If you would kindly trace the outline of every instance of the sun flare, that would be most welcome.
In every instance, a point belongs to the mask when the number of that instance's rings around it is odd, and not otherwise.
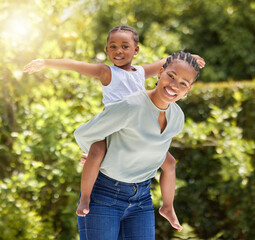
[[[18,16],[12,18],[6,23],[4,31],[5,35],[10,37],[14,39],[17,38],[23,37],[28,34],[29,30],[29,28],[28,19],[24,16]]]
[[[17,36],[23,36],[27,34],[28,32],[29,27],[28,22],[25,18],[16,18],[12,19],[8,25],[7,25],[9,33],[14,36],[16,35]]]
[[[30,34],[32,30],[32,26],[31,25],[28,17],[24,14],[13,14],[13,15],[9,17],[7,21],[5,22],[4,27],[2,30],[2,37],[5,42],[11,44],[12,46],[16,46],[21,44],[23,43],[30,38]]]

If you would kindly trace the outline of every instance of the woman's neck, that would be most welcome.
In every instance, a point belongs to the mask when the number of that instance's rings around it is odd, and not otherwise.
[[[163,101],[162,100],[159,95],[157,91],[155,90],[157,89],[152,89],[154,90],[147,90],[146,93],[149,97],[154,105],[158,108],[163,110],[167,109],[170,103],[167,103]]]

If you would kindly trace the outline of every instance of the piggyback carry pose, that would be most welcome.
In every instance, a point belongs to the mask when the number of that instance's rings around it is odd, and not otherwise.
[[[80,126],[74,133],[77,142],[83,151],[93,155],[91,151],[93,144],[106,138],[107,146],[107,151],[100,167],[100,171],[93,188],[90,200],[90,210],[85,217],[78,216],[79,233],[82,240],[98,239],[102,240],[115,239],[151,240],[155,238],[155,231],[154,212],[150,192],[150,179],[155,176],[157,171],[161,166],[162,174],[168,175],[168,167],[165,159],[172,139],[182,130],[184,122],[184,115],[181,109],[175,102],[186,95],[191,88],[198,75],[199,69],[196,59],[188,53],[179,52],[169,56],[158,74],[158,83],[156,88],[150,91],[140,91],[129,96],[120,101],[107,105],[104,110],[88,122]],[[168,214],[169,209],[166,207],[161,214]],[[86,178],[86,174],[82,174],[82,182]],[[88,171],[85,164],[83,172]],[[166,180],[165,185],[172,184]]]
[[[33,61],[24,67],[23,71],[31,73],[39,71],[46,67],[50,67],[59,69],[74,70],[84,75],[98,78],[101,82],[103,91],[103,102],[106,106],[111,103],[119,100],[137,91],[145,90],[144,85],[145,79],[156,75],[164,63],[166,58],[160,60],[151,64],[143,65],[132,65],[133,58],[139,51],[139,45],[138,47],[139,37],[135,29],[129,26],[121,25],[113,28],[108,35],[106,48],[106,52],[110,60],[114,65],[109,66],[104,64],[94,64],[71,60],[72,59],[39,59]],[[100,165],[106,152],[106,142],[103,140],[92,145],[84,168],[89,169],[85,172],[87,176],[81,183],[81,198],[76,213],[80,216],[85,216],[89,211],[90,196],[93,186],[98,174]],[[181,230],[182,228],[179,223],[174,210],[173,205],[175,186],[175,158],[168,152],[165,159],[166,168],[168,173],[168,177],[163,172],[161,175],[161,186],[163,202],[163,206],[160,210],[160,214],[169,220],[169,221],[174,228]],[[201,68],[205,64],[203,59],[196,55],[191,55],[196,58]]]

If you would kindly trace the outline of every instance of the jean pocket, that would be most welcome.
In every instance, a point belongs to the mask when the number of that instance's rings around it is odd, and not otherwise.
[[[92,191],[91,198],[95,203],[101,204],[107,206],[113,206],[117,201],[117,197],[119,193],[120,189],[113,185],[108,184],[102,181],[99,181],[97,180]]]

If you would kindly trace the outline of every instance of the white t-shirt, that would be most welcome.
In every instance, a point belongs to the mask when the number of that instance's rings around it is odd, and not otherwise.
[[[111,80],[110,84],[106,86],[102,85],[103,93],[103,100],[104,105],[106,105],[110,103],[118,101],[131,94],[138,91],[144,91],[145,89],[144,84],[145,86],[145,73],[143,67],[141,66],[135,65],[131,67],[137,70],[135,71],[127,71],[115,66],[111,65],[110,67],[109,65],[111,72]]]

